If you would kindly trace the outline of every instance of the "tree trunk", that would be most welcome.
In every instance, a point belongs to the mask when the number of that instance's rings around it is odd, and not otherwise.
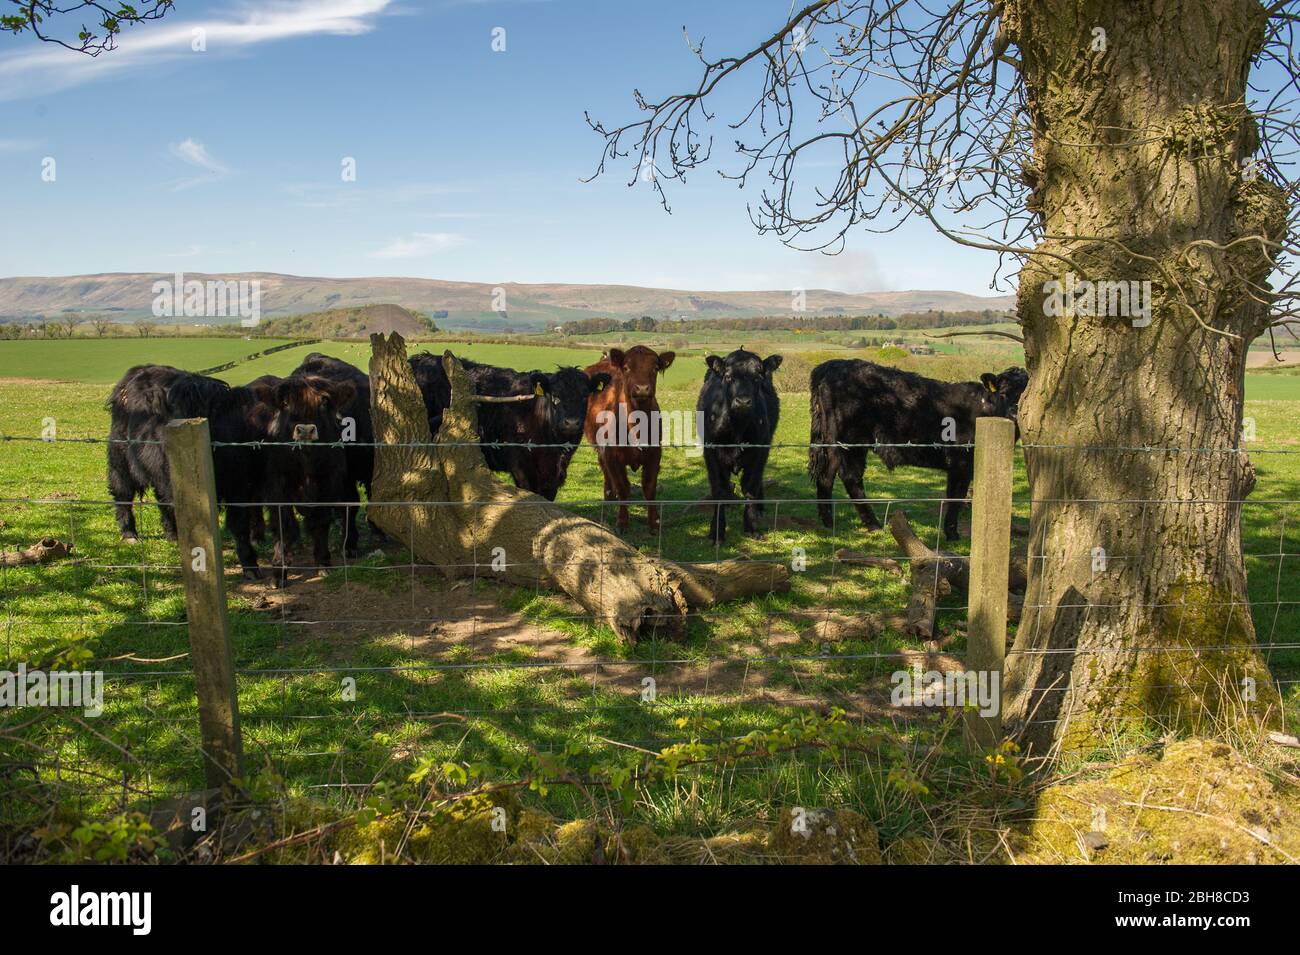
[[[1240,449],[1246,345],[1267,327],[1267,308],[1248,296],[1242,279],[1265,285],[1273,261],[1258,242],[1227,249],[1188,245],[1202,239],[1222,246],[1249,234],[1281,239],[1286,209],[1279,190],[1242,168],[1258,144],[1256,127],[1242,106],[1251,58],[1262,42],[1265,14],[1258,0],[1006,0],[1002,30],[1019,51],[1034,139],[1033,162],[1025,171],[1046,236],[1020,277],[1018,305],[1031,381],[1019,409],[1032,504],[1028,591],[1004,682],[1006,725],[1041,753],[1055,743],[1065,751],[1086,752],[1117,733],[1132,730],[1203,732],[1240,720],[1269,721],[1277,716],[1278,696],[1258,649],[1248,604],[1240,532],[1241,503],[1254,486],[1253,467]],[[1151,281],[1151,317],[1090,315],[1086,300],[1054,316],[1047,281],[1065,282],[1071,271],[1082,281]]]
[[[717,602],[789,587],[789,570],[783,565],[743,561],[723,561],[695,569],[646,557],[598,524],[567,511],[541,497],[498,480],[485,466],[479,447],[474,392],[458,361],[448,353],[443,362],[452,386],[452,398],[436,437],[430,437],[426,410],[412,372],[400,334],[371,336],[371,400],[376,446],[373,493],[367,516],[389,535],[406,543],[419,558],[434,564],[449,578],[479,576],[517,585],[561,591],[574,599],[596,620],[606,622],[618,635],[630,639],[683,636],[687,610],[707,608]]]

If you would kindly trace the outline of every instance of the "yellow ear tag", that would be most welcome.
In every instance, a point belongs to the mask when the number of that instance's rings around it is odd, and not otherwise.
[[[986,385],[987,389],[991,392],[996,393],[996,384],[992,382],[988,382]]]
[[[544,391],[542,385],[538,382],[535,386],[535,395],[540,397],[544,395]]]

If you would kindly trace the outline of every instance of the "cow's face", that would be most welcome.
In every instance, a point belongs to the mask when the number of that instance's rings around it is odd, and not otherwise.
[[[277,383],[271,392],[272,421],[269,430],[272,440],[283,441],[333,443],[340,440],[342,431],[339,419],[354,399],[357,391],[351,382],[334,382],[319,377],[294,375]]]
[[[551,374],[536,373],[533,378],[539,412],[549,434],[558,438],[559,443],[578,445],[582,442],[589,397],[606,387],[612,378],[607,372],[589,376],[578,368],[563,368]]]
[[[615,348],[609,350],[608,359],[612,365],[620,370],[626,383],[627,395],[634,406],[643,410],[649,410],[655,400],[657,376],[671,365],[675,357],[675,352],[657,353],[652,349],[639,345],[625,351]]]
[[[983,407],[980,412],[980,416],[1002,416],[1017,422],[1019,401],[1028,384],[1028,374],[1023,368],[1011,367],[998,374],[985,373],[981,375]]]
[[[729,411],[737,415],[746,415],[757,409],[765,413],[764,398],[772,376],[783,360],[782,355],[772,355],[765,359],[743,349],[738,349],[724,358],[714,355],[707,356],[706,363],[709,371],[721,386],[724,402]]]

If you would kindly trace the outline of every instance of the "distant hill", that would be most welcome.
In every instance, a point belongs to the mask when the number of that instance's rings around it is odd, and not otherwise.
[[[426,335],[435,330],[425,316],[395,304],[378,304],[349,308],[340,308],[264,320],[259,327],[260,334],[275,338],[366,339],[370,334],[398,332],[407,338],[419,335]]]
[[[334,278],[306,277],[269,273],[185,273],[185,280],[259,281],[263,321],[280,316],[392,303],[430,315],[443,328],[514,329],[548,327],[583,318],[606,316],[626,319],[647,315],[656,319],[748,317],[790,313],[792,290],[726,292],[660,289],[618,285],[479,283],[396,277]],[[173,279],[170,273],[108,273],[82,276],[0,278],[0,318],[54,317],[62,312],[105,313],[126,320],[151,317],[154,281]],[[806,314],[898,314],[927,311],[1004,310],[1015,307],[1013,295],[984,297],[949,291],[900,291],[851,294],[810,288],[804,292]]]

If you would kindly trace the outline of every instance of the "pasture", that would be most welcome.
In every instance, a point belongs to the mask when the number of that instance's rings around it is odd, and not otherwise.
[[[708,541],[707,481],[701,459],[666,449],[660,478],[662,530],[648,533],[643,508],[634,506],[629,541],[648,553],[689,561],[734,557],[807,562],[788,593],[735,602],[692,617],[686,642],[628,645],[557,597],[477,579],[449,584],[399,545],[374,547],[363,525],[362,558],[272,592],[267,582],[241,582],[229,539],[225,554],[241,712],[250,769],[265,787],[321,803],[346,806],[382,783],[449,762],[509,767],[534,754],[580,745],[593,751],[659,750],[671,743],[773,730],[806,713],[841,708],[853,719],[888,726],[900,752],[942,744],[944,720],[937,712],[891,709],[888,675],[899,667],[897,652],[926,648],[897,634],[824,646],[811,629],[828,611],[850,615],[899,609],[908,598],[904,581],[886,571],[836,561],[839,548],[896,557],[897,546],[887,531],[865,532],[845,500],[837,506],[834,531],[818,525],[806,468],[809,415],[807,390],[786,390],[786,380],[801,381],[795,342],[750,342],[763,355],[794,345],[776,378],[782,414],[767,472],[767,534],[745,538],[735,508],[725,543]],[[153,797],[201,789],[203,781],[176,549],[162,538],[153,504],[139,507],[140,542],[121,542],[107,501],[104,445],[75,440],[105,438],[107,388],[128,366],[147,361],[204,369],[268,347],[265,340],[149,340],[0,342],[0,436],[36,437],[53,418],[60,442],[0,442],[0,548],[14,551],[50,535],[74,544],[73,560],[1,570],[5,661],[96,661],[107,673],[104,714],[93,721],[41,719],[22,731],[29,745],[60,765],[60,778],[82,814],[99,817]],[[846,806],[880,821],[886,840],[926,826],[927,799],[841,753],[821,760],[775,758],[700,773],[691,789],[666,784],[640,797],[630,817],[676,833],[712,832],[789,804]],[[1300,574],[1300,453],[1253,454],[1259,478],[1242,523],[1255,625],[1295,722],[1300,697]],[[937,530],[943,474],[905,467],[889,475],[873,456],[868,463],[867,494],[903,508],[923,540],[965,554],[969,540],[940,544]],[[1246,414],[1255,421],[1257,451],[1300,451],[1300,375],[1250,374]],[[593,342],[589,351],[524,343],[451,345],[467,358],[524,369],[595,362],[602,348]],[[222,373],[232,383],[289,371],[317,349],[367,369],[368,343],[329,343],[285,350]],[[610,523],[594,452],[585,446],[576,453],[559,504]],[[693,411],[706,351],[690,342],[660,382],[659,402],[664,411]],[[1004,348],[988,356],[975,348],[907,363],[940,378],[997,371],[1011,362]],[[589,813],[585,794],[562,786],[527,797],[565,819]],[[938,618],[946,652],[962,655],[965,610],[952,600]],[[1028,514],[1023,462],[1018,451],[1014,495],[1018,525]],[[7,709],[0,720],[15,726],[31,716]],[[344,678],[355,679],[355,701],[340,697]],[[645,701],[644,678],[653,676],[658,694]],[[15,799],[2,812],[20,815],[30,807]],[[811,353],[818,361],[835,347],[821,341]]]

